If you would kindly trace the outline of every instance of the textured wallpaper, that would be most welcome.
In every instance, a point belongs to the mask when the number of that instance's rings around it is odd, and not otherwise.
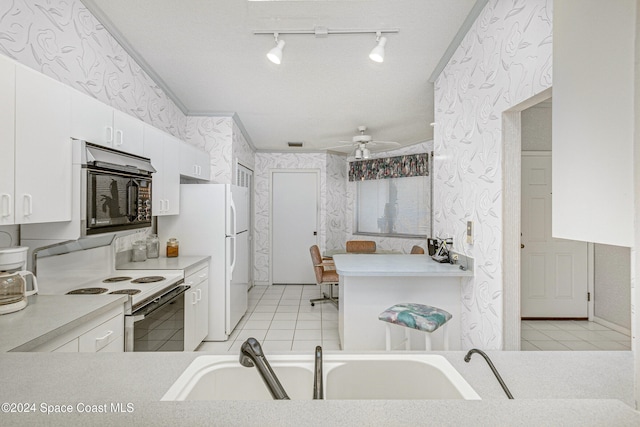
[[[552,0],[490,0],[435,83],[434,194],[434,230],[437,237],[454,236],[454,249],[475,258],[475,277],[465,280],[463,287],[462,329],[464,346],[468,348],[501,349],[503,340],[502,222],[502,178],[501,165],[502,141],[502,112],[551,86],[552,68]],[[475,222],[475,245],[467,245],[465,237],[467,219]]]

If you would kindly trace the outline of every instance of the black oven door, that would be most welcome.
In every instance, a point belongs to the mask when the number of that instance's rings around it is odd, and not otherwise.
[[[108,231],[116,231],[151,226],[151,178],[142,177],[130,174],[111,171],[93,170],[89,169],[87,173],[87,179],[86,214],[87,234],[95,234]]]
[[[154,299],[145,305],[135,310],[132,314],[125,317],[125,325],[128,330],[125,346],[125,351],[184,351],[184,293],[191,287],[186,285],[180,285],[158,298]]]

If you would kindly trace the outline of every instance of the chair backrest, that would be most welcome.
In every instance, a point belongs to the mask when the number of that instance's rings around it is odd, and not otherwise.
[[[322,265],[322,257],[318,245],[314,245],[310,247],[310,252],[316,278],[317,284],[319,284],[322,282],[323,278],[324,269]]]
[[[423,248],[417,245],[415,245],[412,247],[411,254],[424,254],[425,252]]]
[[[349,253],[374,253],[376,250],[376,245],[375,241],[356,240],[346,241],[346,251]]]

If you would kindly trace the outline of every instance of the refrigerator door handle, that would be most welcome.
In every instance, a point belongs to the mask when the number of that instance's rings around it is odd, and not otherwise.
[[[228,253],[228,258],[231,254],[233,256],[232,261],[229,265],[229,281],[232,281],[231,280],[236,263],[237,247],[235,234],[234,236],[228,237],[229,242]],[[230,247],[233,246],[232,248]]]
[[[230,216],[229,221],[233,223],[232,226],[229,223],[228,231],[230,235],[235,237],[237,233],[237,210],[232,197],[229,198]]]

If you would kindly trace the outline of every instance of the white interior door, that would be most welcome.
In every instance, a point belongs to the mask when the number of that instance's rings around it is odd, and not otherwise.
[[[551,232],[551,208],[552,192],[551,153],[523,153],[522,162],[522,214],[521,225],[522,229],[521,252],[521,318],[588,318],[588,310],[587,243],[578,241],[553,238]]]
[[[317,243],[318,211],[318,190],[319,176],[317,171],[273,171],[272,176],[272,250],[271,254],[272,264],[272,284],[315,284],[315,275],[311,263],[309,247]]]

